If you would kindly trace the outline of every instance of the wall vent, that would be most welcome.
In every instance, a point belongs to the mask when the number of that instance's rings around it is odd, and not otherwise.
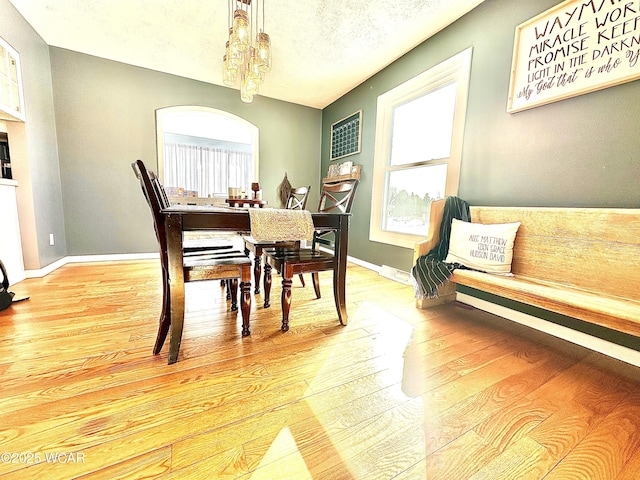
[[[407,285],[411,285],[410,277],[410,273],[387,265],[382,265],[379,271],[380,275],[403,284]]]

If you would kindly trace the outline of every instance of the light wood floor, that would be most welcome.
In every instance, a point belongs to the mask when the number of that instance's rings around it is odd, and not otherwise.
[[[239,317],[229,312],[219,282],[188,283],[186,328],[178,364],[167,366],[167,345],[159,356],[152,356],[160,298],[158,261],[66,265],[42,279],[27,279],[11,288],[19,294],[31,294],[31,299],[0,313],[0,453],[0,477],[22,479],[121,478],[196,479],[228,478],[257,479],[551,479],[628,480],[640,478],[640,370],[457,303],[425,311],[415,309],[411,289],[362,268],[349,266],[347,296],[350,319],[348,327],[338,325],[330,288],[331,274],[321,275],[324,297],[315,301],[311,284],[303,289],[295,278],[290,332],[281,334],[279,301],[266,311],[254,300],[251,337],[241,338]]]

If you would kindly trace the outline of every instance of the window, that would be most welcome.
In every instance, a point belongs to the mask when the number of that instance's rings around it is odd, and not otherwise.
[[[430,205],[433,200],[457,194],[472,48],[464,51],[378,97],[370,233],[370,240],[411,248],[417,240],[424,238],[428,231]]]
[[[258,128],[246,121],[226,112],[204,107],[172,107],[157,110],[158,150],[159,154],[158,167],[159,175],[170,196],[192,196],[217,198],[227,198],[228,187],[238,187],[248,192],[252,182],[258,178]]]

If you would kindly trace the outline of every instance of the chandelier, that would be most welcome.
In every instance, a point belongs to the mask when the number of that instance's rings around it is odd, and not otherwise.
[[[242,101],[246,103],[251,103],[265,77],[265,73],[271,70],[271,49],[269,35],[264,32],[264,0],[229,0],[228,7],[229,35],[223,59],[223,81],[225,85],[232,87],[239,87]]]

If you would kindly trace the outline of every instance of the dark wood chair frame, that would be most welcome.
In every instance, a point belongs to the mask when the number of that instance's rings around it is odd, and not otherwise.
[[[183,248],[183,256],[211,253],[212,250],[229,249],[233,248],[232,244],[220,245],[218,241],[212,246],[209,241],[202,241],[185,242]],[[221,279],[221,286],[226,288],[226,299],[231,301],[231,311],[237,311],[237,290],[238,284],[237,279]],[[167,194],[160,181],[153,171],[148,171],[150,177],[155,191],[158,196],[162,209],[171,205]],[[138,174],[134,167],[134,173]]]
[[[213,244],[206,240],[201,242],[195,242],[185,243],[183,247],[183,257],[188,258],[187,263],[196,260],[196,256],[201,257],[205,255],[215,255],[219,260],[222,256],[231,257],[241,257],[240,252],[234,249],[233,244],[216,242]],[[165,190],[160,181],[153,171],[148,170],[147,173],[150,179],[154,191],[162,209],[171,205]],[[237,311],[238,307],[237,303],[238,283],[237,278],[221,279],[221,286],[227,288],[226,299],[231,301],[230,311]]]
[[[270,248],[287,248],[300,249],[300,241],[280,242],[260,242],[255,240],[250,237],[244,237],[245,250],[245,254],[253,253],[254,257],[254,280],[255,284],[254,291],[255,294],[260,294],[260,281],[262,273],[262,259],[264,250]],[[292,188],[284,208],[295,210],[305,210],[307,204],[311,186]],[[268,308],[270,305],[268,297],[265,297],[264,308]],[[305,283],[303,276],[299,275],[303,288]],[[267,279],[266,275],[264,279],[265,285],[265,292],[267,288]]]
[[[289,316],[291,305],[291,289],[293,276],[311,272],[316,298],[321,298],[319,271],[333,271],[334,287],[334,295],[336,295],[335,285],[338,265],[335,249],[335,242],[328,238],[329,234],[333,235],[334,231],[315,231],[311,249],[276,248],[264,250],[265,262],[265,307],[269,304],[272,279],[272,268],[282,275],[282,291],[281,295],[282,317],[281,331],[286,332],[289,328]],[[359,181],[353,179],[340,182],[323,184],[321,192],[318,211],[325,213],[350,213]],[[317,249],[320,244],[331,246],[334,252],[330,253]]]
[[[191,250],[185,249],[183,253],[184,257],[184,282],[203,280],[228,280],[227,284],[231,294],[231,311],[237,311],[237,301],[238,279],[240,279],[242,327],[242,336],[250,336],[250,328],[249,321],[251,305],[251,261],[243,252],[224,246],[211,246],[207,247],[197,247]],[[165,224],[161,210],[170,205],[165,191],[159,180],[152,171],[148,171],[140,159],[132,164],[133,170],[140,182],[143,193],[151,210],[157,239],[159,244],[162,275],[163,297],[157,337],[153,350],[153,354],[158,354],[162,348],[171,325],[170,310],[170,281],[168,273],[168,256]]]

